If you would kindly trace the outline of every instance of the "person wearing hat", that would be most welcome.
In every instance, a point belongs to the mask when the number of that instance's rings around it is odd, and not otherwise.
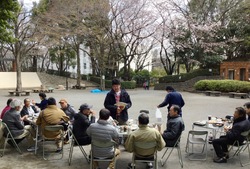
[[[77,113],[75,109],[69,104],[68,103],[66,99],[61,99],[59,102],[59,103],[61,107],[61,108],[64,112],[70,119],[71,124],[73,124],[74,120],[74,117]]]
[[[76,139],[80,145],[86,145],[91,144],[91,140],[90,136],[87,135],[86,131],[88,127],[89,127],[91,123],[95,123],[95,114],[96,114],[92,109],[91,111],[92,106],[91,106],[86,103],[85,103],[81,105],[79,109],[79,113],[77,113],[74,117],[73,129],[73,133]],[[90,119],[89,121],[89,116],[91,116]]]
[[[26,116],[25,116],[22,118],[21,119],[20,112],[22,107],[22,103],[20,100],[14,99],[10,102],[10,105],[11,109],[5,113],[5,114],[2,120],[8,127],[13,136],[16,140],[17,144],[25,138],[27,139],[29,148],[26,150],[31,151],[35,151],[34,143],[35,144],[33,137],[34,139],[35,137],[35,132],[33,128],[29,125],[24,126],[22,119],[24,120],[28,117]],[[7,131],[5,128],[4,131],[5,135],[7,132]],[[11,141],[10,144],[12,143],[13,144]]]
[[[181,94],[179,92],[175,91],[175,89],[171,86],[167,86],[166,88],[167,94],[164,101],[156,107],[159,108],[160,108],[168,105],[167,110],[168,108],[168,112],[169,112],[172,105],[178,105],[181,109],[185,104],[185,103],[183,99]],[[182,109],[179,115],[182,116]]]

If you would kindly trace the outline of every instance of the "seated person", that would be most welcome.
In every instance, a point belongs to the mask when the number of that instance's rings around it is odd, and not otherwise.
[[[79,113],[76,114],[74,118],[75,118],[73,125],[73,133],[76,139],[80,145],[86,145],[91,144],[91,139],[86,132],[87,128],[91,125],[90,124],[95,122],[95,112],[91,110],[92,106],[89,106],[89,105],[85,103],[86,104],[82,104],[79,109]],[[90,114],[91,116],[90,121],[89,118]]]
[[[26,98],[24,100],[24,105],[22,109],[20,115],[22,116],[20,117],[29,116],[35,116],[33,115],[39,113],[39,112],[36,108],[36,107],[30,104],[30,99]],[[29,125],[30,123],[30,121],[28,120],[26,120],[27,118],[24,120],[24,125]]]
[[[11,109],[10,104],[10,102],[14,99],[10,98],[7,100],[7,104],[6,107],[2,110],[1,114],[0,119],[3,119],[3,117],[7,111]]]
[[[138,118],[139,125],[139,129],[135,131],[128,135],[128,137],[125,143],[125,149],[129,152],[135,152],[136,155],[140,157],[148,157],[154,155],[155,151],[156,150],[160,151],[161,150],[164,148],[165,144],[165,143],[160,133],[155,128],[151,128],[148,126],[149,120],[149,116],[145,113],[141,113]],[[147,149],[143,150],[139,149],[136,149],[134,145],[135,142],[156,142],[156,147],[152,149]]]
[[[167,121],[166,129],[163,133],[162,136],[166,143],[166,146],[169,147],[173,147],[176,142],[183,131],[184,131],[185,127],[182,117],[180,115],[181,110],[179,106],[175,105],[172,105],[170,108],[168,116],[169,117]]]
[[[250,102],[248,102],[244,104],[244,106],[247,116],[248,114],[248,119],[250,122]]]
[[[68,103],[66,99],[61,99],[59,102],[59,103],[61,107],[61,108],[70,119],[70,123],[73,124],[74,120],[74,117],[77,113],[73,106],[72,106],[69,104]]]
[[[17,138],[17,143],[23,139],[24,138],[26,138],[27,139],[29,148],[26,150],[30,151],[34,151],[35,149],[35,147],[33,146],[35,142],[34,142],[33,138],[35,138],[35,132],[33,128],[29,125],[25,126],[24,127],[23,122],[21,119],[19,111],[20,111],[22,104],[23,103],[19,100],[15,100],[12,100],[10,104],[11,109],[5,113],[5,114],[2,120],[8,127],[11,133],[16,140]],[[6,136],[7,133],[7,130],[5,128],[4,132]],[[24,116],[24,120],[25,118],[27,116]]]
[[[116,128],[107,121],[109,119],[110,115],[110,111],[107,109],[101,109],[99,113],[99,121],[98,119],[97,123],[92,123],[87,129],[87,134],[91,137],[92,141],[112,142],[115,141],[118,145],[119,136],[117,131]],[[113,145],[112,147],[102,148],[97,147],[93,146],[92,153],[97,157],[108,157],[113,156],[115,150],[115,153],[116,156],[120,154],[120,150],[116,148],[114,151]],[[114,157],[111,163],[110,161],[109,168],[110,169],[114,169],[114,159],[115,161]],[[98,168],[98,163],[96,162],[93,163],[93,168]]]
[[[216,163],[226,163],[229,156],[228,155],[228,145],[235,143],[233,142],[237,140],[238,140],[240,144],[244,141],[244,137],[241,134],[242,132],[247,131],[250,129],[250,123],[247,119],[246,121],[246,111],[241,107],[237,107],[235,110],[233,120],[233,125],[231,129],[229,129],[225,127],[224,129],[226,133],[226,135],[222,136],[219,138],[212,141],[214,149],[218,158],[213,160]]]
[[[57,132],[47,131],[45,130],[45,126],[50,125],[55,125],[60,124],[63,122],[67,122],[69,121],[69,117],[59,108],[56,105],[56,101],[53,97],[49,97],[51,98],[48,98],[47,103],[48,103],[47,108],[46,108],[40,113],[36,122],[36,124],[40,126],[42,131],[43,135],[48,138],[53,138],[57,139],[56,142],[57,148],[56,152],[61,152],[62,150],[62,142],[60,139],[60,132],[55,131]]]

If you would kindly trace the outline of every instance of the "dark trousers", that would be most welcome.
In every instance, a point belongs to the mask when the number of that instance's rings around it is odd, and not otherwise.
[[[227,138],[225,137],[227,136],[222,136],[218,139],[214,139],[212,143],[213,143],[213,146],[216,153],[219,158],[221,158],[225,156],[225,153],[229,152],[228,151],[228,146],[229,142]]]

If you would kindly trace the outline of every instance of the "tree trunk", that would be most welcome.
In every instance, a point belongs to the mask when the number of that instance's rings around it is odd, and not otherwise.
[[[18,51],[16,54],[16,76],[17,82],[16,87],[16,91],[22,91],[22,87],[21,74],[21,63],[20,54]]]
[[[77,84],[75,85],[80,86],[81,79],[81,75],[80,60],[80,45],[77,45]]]

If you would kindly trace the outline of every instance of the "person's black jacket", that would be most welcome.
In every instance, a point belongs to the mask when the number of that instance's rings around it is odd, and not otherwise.
[[[87,135],[86,131],[90,124],[95,122],[95,117],[93,116],[91,116],[91,120],[89,120],[89,117],[80,112],[74,116],[73,130],[73,133],[76,139],[80,145],[86,145],[91,144],[91,138]]]
[[[115,96],[115,92],[112,88],[111,91],[107,93],[104,103],[105,108],[109,110],[113,119],[118,119],[116,118],[117,106],[115,106],[116,102]],[[120,116],[123,121],[127,121],[128,119],[128,114],[127,110],[132,106],[132,102],[131,102],[129,94],[123,89],[122,88],[120,95],[120,102],[123,102],[128,104],[126,105],[124,110],[122,110],[121,114],[120,112]]]
[[[167,123],[166,129],[163,133],[162,136],[166,143],[166,146],[170,147],[174,146],[174,145],[178,139],[182,132],[183,130],[184,132],[185,127],[184,123],[182,119],[182,117],[178,116],[176,117],[169,117]]]
[[[42,100],[41,101],[40,103],[36,103],[36,107],[37,106],[42,110],[44,110],[47,106],[48,100],[46,98]]]
[[[21,111],[20,113],[21,117],[26,116],[24,115],[29,115],[29,114],[28,110],[26,106],[24,106]],[[31,105],[30,105],[34,112],[35,113],[39,113],[39,112],[36,108],[35,106]]]
[[[238,140],[240,144],[244,141],[244,137],[241,134],[241,133],[250,129],[250,122],[245,118],[247,117],[240,117],[236,119],[235,119],[233,123],[232,129],[230,130],[226,133],[226,137],[230,143],[231,144],[236,140]]]

